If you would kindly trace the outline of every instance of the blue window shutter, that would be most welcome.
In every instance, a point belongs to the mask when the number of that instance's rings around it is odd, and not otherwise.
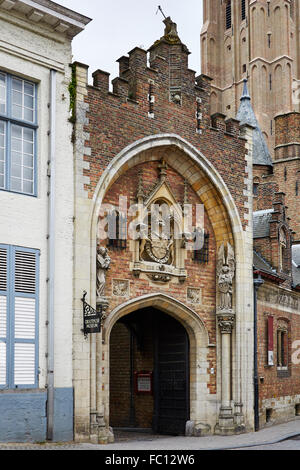
[[[0,245],[0,388],[34,388],[38,386],[38,307],[39,265],[39,251],[36,250],[5,245]]]
[[[8,323],[7,312],[8,304],[7,300],[8,272],[8,251],[6,247],[0,245],[0,388],[3,388],[7,386],[8,377],[7,364],[7,345]]]
[[[37,381],[38,340],[38,251],[16,247],[13,254],[14,266],[13,307],[14,311],[13,322],[13,375],[12,379],[15,387],[37,387]]]

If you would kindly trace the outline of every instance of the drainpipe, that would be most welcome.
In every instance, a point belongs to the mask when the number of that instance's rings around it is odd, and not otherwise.
[[[51,69],[50,74],[50,142],[48,168],[49,183],[48,204],[48,319],[47,323],[48,327],[48,348],[47,381],[47,440],[53,440],[54,403],[54,284],[55,262],[55,155],[56,133],[56,71]]]
[[[258,355],[257,332],[257,299],[258,289],[265,283],[259,274],[258,278],[254,278],[253,282],[254,286],[254,427],[255,431],[259,431],[259,392],[258,371]]]

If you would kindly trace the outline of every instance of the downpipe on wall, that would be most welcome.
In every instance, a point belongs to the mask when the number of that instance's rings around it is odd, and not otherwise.
[[[259,273],[258,277],[253,279],[254,289],[254,427],[255,431],[259,431],[259,388],[258,367],[258,355],[257,326],[257,310],[258,290],[264,283],[264,282]]]
[[[48,205],[48,312],[47,327],[48,325],[47,338],[48,342],[47,347],[47,436],[47,440],[53,440],[54,408],[54,288],[55,266],[55,182],[56,184],[55,172],[56,122],[56,71],[51,69],[50,74],[50,138],[49,151],[48,170],[49,182]]]

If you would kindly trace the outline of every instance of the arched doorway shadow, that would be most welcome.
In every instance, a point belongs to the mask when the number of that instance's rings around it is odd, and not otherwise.
[[[121,428],[149,430],[159,434],[180,435],[185,435],[186,423],[190,417],[190,407],[189,338],[186,330],[182,324],[174,318],[158,309],[149,307],[134,312],[121,318],[112,328],[110,340],[110,425],[114,428]]]
[[[103,350],[108,359],[108,372],[112,365],[112,360],[121,371],[120,358],[127,357],[127,368],[130,361],[130,355],[129,350],[130,346],[128,333],[130,329],[126,323],[126,319],[133,313],[135,318],[143,318],[143,312],[148,309],[154,309],[176,322],[183,330],[187,336],[189,381],[187,389],[188,415],[189,419],[198,422],[207,422],[207,407],[209,396],[208,351],[209,339],[207,331],[199,315],[181,302],[165,294],[157,293],[143,296],[131,300],[120,305],[114,309],[105,321],[103,332]],[[104,381],[109,384],[103,400],[105,419],[111,426],[131,426],[135,423],[129,420],[130,414],[129,405],[130,385],[128,369],[126,378],[113,379],[118,383],[122,380],[127,380],[127,392],[123,390],[123,395],[127,393],[127,411],[123,413],[124,409],[121,400],[115,404],[115,410],[119,407],[122,413],[118,415],[118,422],[111,408],[113,394],[120,397],[120,391],[115,384],[112,388],[112,376],[110,371]],[[155,427],[154,408],[157,404],[153,396],[150,413],[149,403],[142,408],[144,413],[148,415],[146,424],[140,421],[142,427]],[[143,371],[157,373],[153,363],[146,363],[137,364],[137,371]],[[127,349],[122,349],[120,345],[121,334],[127,335]],[[154,361],[154,347],[148,340],[148,352],[151,348],[152,360]],[[112,359],[112,347],[116,353]],[[137,330],[134,334],[137,338],[139,334]],[[116,338],[113,340],[115,326]],[[141,403],[146,398],[140,398]]]

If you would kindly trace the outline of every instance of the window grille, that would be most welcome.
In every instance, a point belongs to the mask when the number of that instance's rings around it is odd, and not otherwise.
[[[197,249],[193,251],[193,259],[195,262],[204,263],[208,263],[209,261],[209,233],[204,233],[204,237],[203,246],[201,249],[197,250]]]
[[[127,219],[125,215],[121,214],[117,211],[113,211],[107,215],[108,225],[108,241],[107,245],[110,249],[121,250],[126,249],[127,245]]]

